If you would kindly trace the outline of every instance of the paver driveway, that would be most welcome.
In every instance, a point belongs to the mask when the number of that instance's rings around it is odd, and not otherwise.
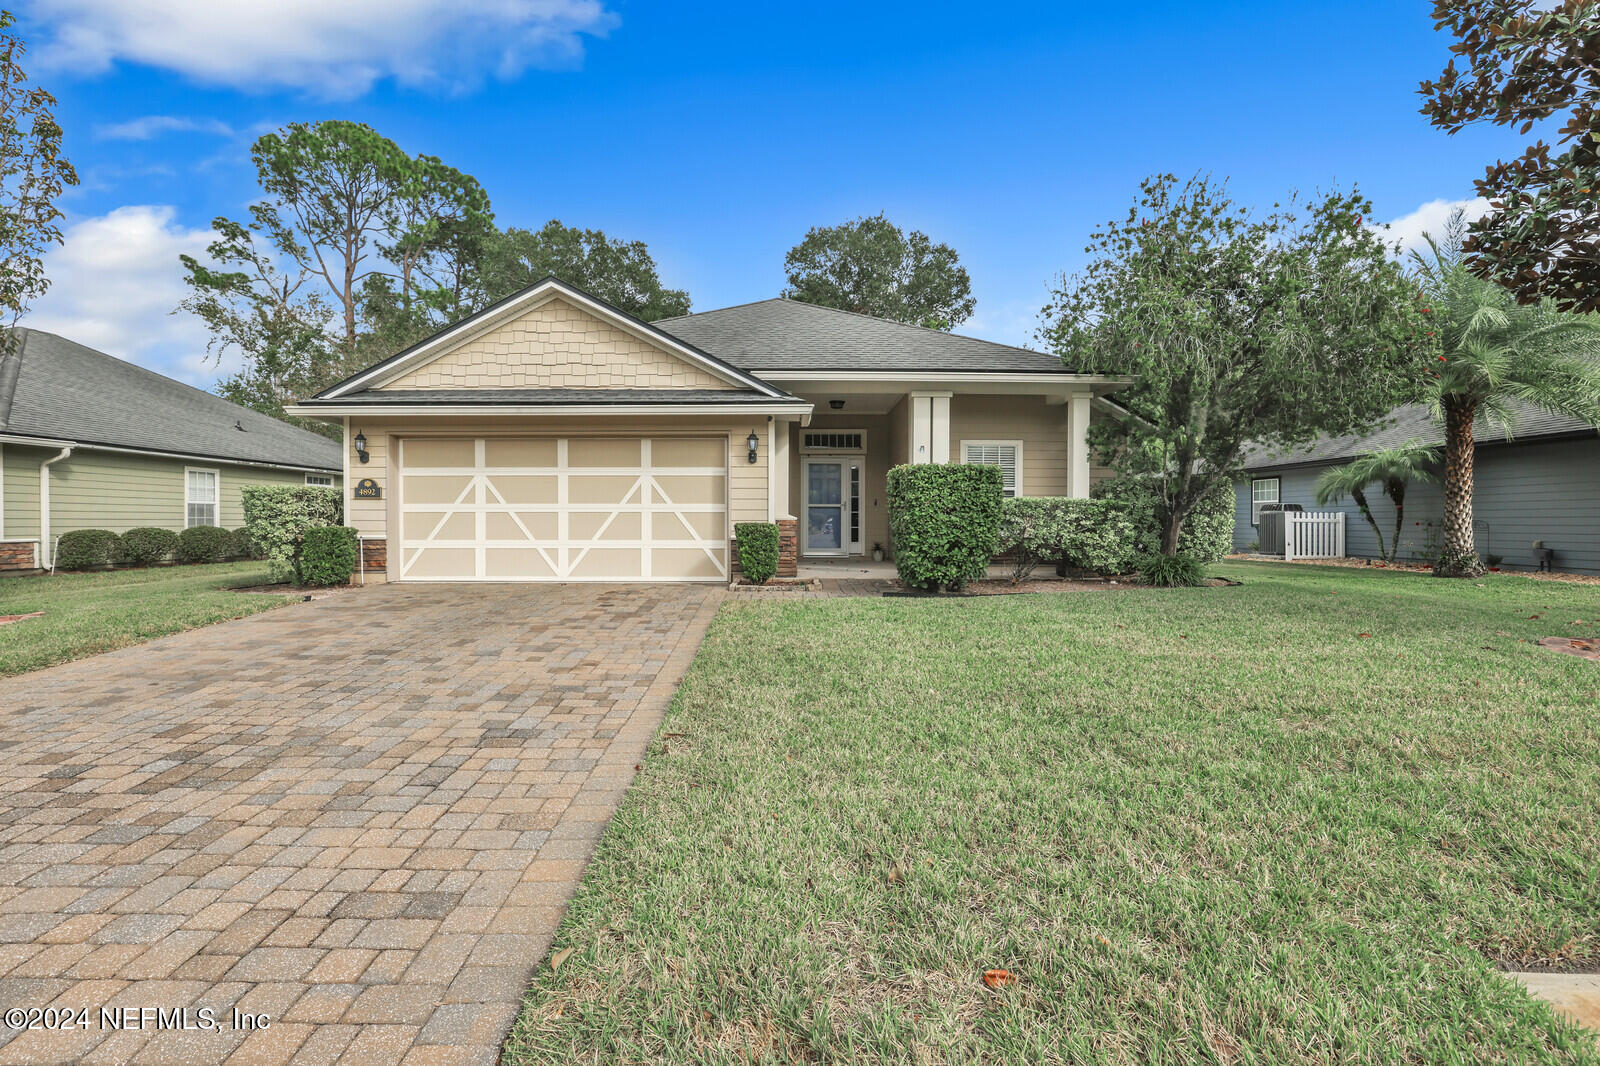
[[[89,1007],[89,1028],[62,1032],[1,1030],[0,1062],[265,1063],[494,1063],[532,968],[544,958],[560,915],[722,593],[702,586],[406,586],[342,594],[0,682],[0,1007]],[[108,1031],[99,1007],[210,1008],[223,1032],[159,1030],[152,1015],[136,1030]],[[233,1009],[271,1017],[268,1029],[232,1030]]]

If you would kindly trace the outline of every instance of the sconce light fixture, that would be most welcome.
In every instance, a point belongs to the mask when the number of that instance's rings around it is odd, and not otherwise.
[[[367,441],[363,433],[358,431],[353,441],[353,444],[359,459],[362,464],[368,463],[369,459],[369,455],[367,449]]]
[[[831,399],[829,403],[830,408],[834,410],[840,410],[844,408],[846,402],[842,399]]]

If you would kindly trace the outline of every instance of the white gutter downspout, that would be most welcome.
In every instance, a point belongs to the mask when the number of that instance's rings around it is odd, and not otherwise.
[[[50,542],[50,466],[59,461],[66,459],[73,453],[74,445],[65,445],[57,455],[42,462],[40,466],[40,550],[50,555],[48,560],[40,560],[41,565],[47,564],[53,572],[55,555]]]

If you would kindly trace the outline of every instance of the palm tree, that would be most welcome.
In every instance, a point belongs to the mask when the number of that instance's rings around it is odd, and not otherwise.
[[[1395,448],[1385,449],[1359,457],[1350,463],[1327,470],[1317,481],[1315,498],[1318,507],[1349,495],[1376,535],[1380,558],[1387,562],[1396,560],[1403,526],[1404,502],[1408,481],[1437,481],[1430,467],[1438,462],[1438,451],[1413,440]],[[1395,506],[1395,523],[1392,540],[1386,549],[1383,533],[1370,508],[1365,493],[1366,486],[1377,482]]]
[[[1550,301],[1520,305],[1506,288],[1472,273],[1463,262],[1460,242],[1466,225],[1459,210],[1449,221],[1443,244],[1427,236],[1429,255],[1413,254],[1440,360],[1427,386],[1434,418],[1443,422],[1445,434],[1443,546],[1433,572],[1438,576],[1473,577],[1484,571],[1474,547],[1472,511],[1475,420],[1481,416],[1512,439],[1518,402],[1600,426],[1600,320],[1600,316],[1560,313]]]

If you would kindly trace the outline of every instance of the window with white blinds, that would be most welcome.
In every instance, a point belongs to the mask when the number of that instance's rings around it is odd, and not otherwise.
[[[978,464],[998,466],[1002,472],[1004,496],[1015,497],[1022,494],[1022,441],[962,441],[963,463],[970,465]]]
[[[186,527],[218,525],[218,474],[216,470],[195,469],[186,469]]]

